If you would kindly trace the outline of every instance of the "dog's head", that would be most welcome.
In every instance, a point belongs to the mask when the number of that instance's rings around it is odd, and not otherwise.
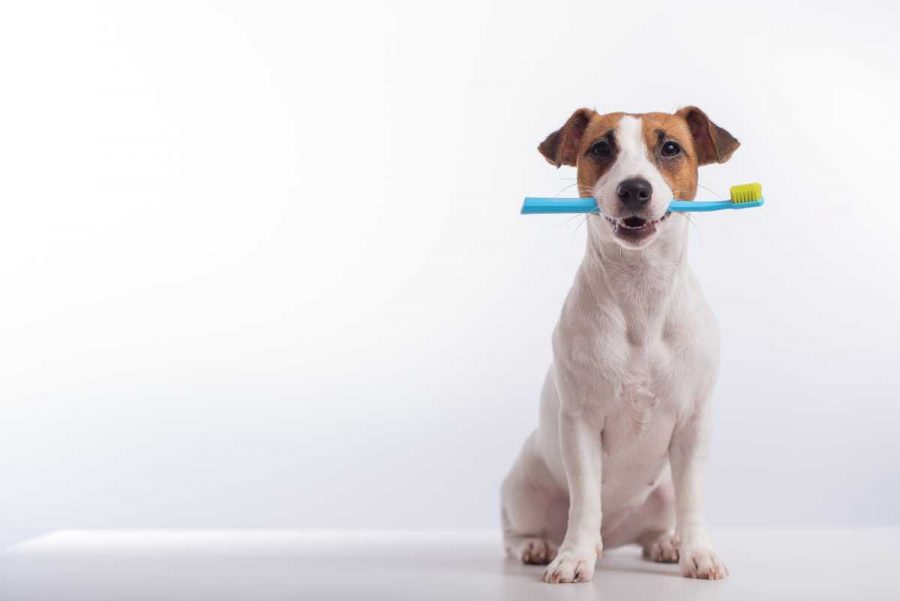
[[[539,146],[539,151],[551,164],[576,166],[578,187],[581,197],[595,197],[602,215],[591,218],[604,220],[607,227],[599,229],[607,236],[626,248],[637,249],[648,246],[667,225],[668,205],[672,199],[693,200],[696,194],[698,166],[726,162],[740,144],[729,132],[713,123],[698,107],[686,107],[673,114],[663,113],[628,114],[624,113],[601,114],[589,109],[578,109],[560,129],[549,135]]]

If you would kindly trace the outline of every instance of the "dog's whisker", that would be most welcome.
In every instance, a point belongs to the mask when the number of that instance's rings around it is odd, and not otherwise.
[[[582,215],[580,214],[574,214],[559,223],[558,226],[561,226],[566,225],[570,223],[575,219],[576,219]]]
[[[696,231],[698,236],[703,237],[699,229],[696,224],[693,220],[687,213],[681,212],[676,212],[675,214],[679,215],[688,221],[691,227]]]
[[[702,188],[716,196],[716,198],[723,198],[723,196],[719,193],[699,183],[698,182],[698,187]]]
[[[575,186],[579,184],[576,182],[565,187],[558,192],[556,193],[554,197],[559,197],[560,194],[566,190]]]
[[[576,235],[581,227],[582,226],[586,224],[589,217],[589,214],[584,214],[583,218],[578,224],[573,232],[573,236]]]

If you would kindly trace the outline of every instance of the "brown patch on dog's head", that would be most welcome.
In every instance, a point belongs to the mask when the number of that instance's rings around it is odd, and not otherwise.
[[[539,145],[538,149],[547,161],[558,167],[562,165],[576,166],[578,170],[577,175],[580,196],[587,197],[591,195],[589,187],[609,169],[615,160],[615,141],[613,135],[617,122],[624,113],[601,114],[589,109],[577,109],[560,129],[552,133]],[[590,152],[594,145],[603,142],[607,143],[610,153]]]
[[[697,188],[699,160],[692,142],[692,133],[685,120],[674,115],[665,113],[648,113],[641,115],[644,141],[650,158],[671,189],[673,198],[690,200],[695,197]]]

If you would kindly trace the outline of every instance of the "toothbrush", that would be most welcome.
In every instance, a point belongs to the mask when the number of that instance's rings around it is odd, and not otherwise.
[[[685,212],[704,212],[728,209],[741,209],[762,206],[764,202],[761,184],[755,183],[731,186],[729,200],[699,201],[671,200],[668,211]],[[600,213],[595,199],[591,197],[583,198],[548,198],[526,197],[520,214],[598,213]]]

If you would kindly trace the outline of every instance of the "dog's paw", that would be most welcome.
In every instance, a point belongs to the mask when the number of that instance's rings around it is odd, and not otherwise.
[[[728,576],[728,571],[724,563],[720,561],[712,550],[707,548],[699,548],[695,549],[681,549],[680,568],[683,576],[691,578],[715,580],[722,579]]]
[[[677,563],[679,560],[679,552],[678,539],[673,535],[665,534],[643,546],[643,554],[645,558],[658,563]]]
[[[516,544],[511,554],[525,564],[540,565],[546,565],[556,557],[557,553],[557,548],[553,543],[541,538],[529,537],[523,539]]]
[[[587,582],[591,580],[594,573],[597,556],[595,551],[561,550],[547,568],[543,576],[545,582],[554,584],[561,583],[568,583]]]

